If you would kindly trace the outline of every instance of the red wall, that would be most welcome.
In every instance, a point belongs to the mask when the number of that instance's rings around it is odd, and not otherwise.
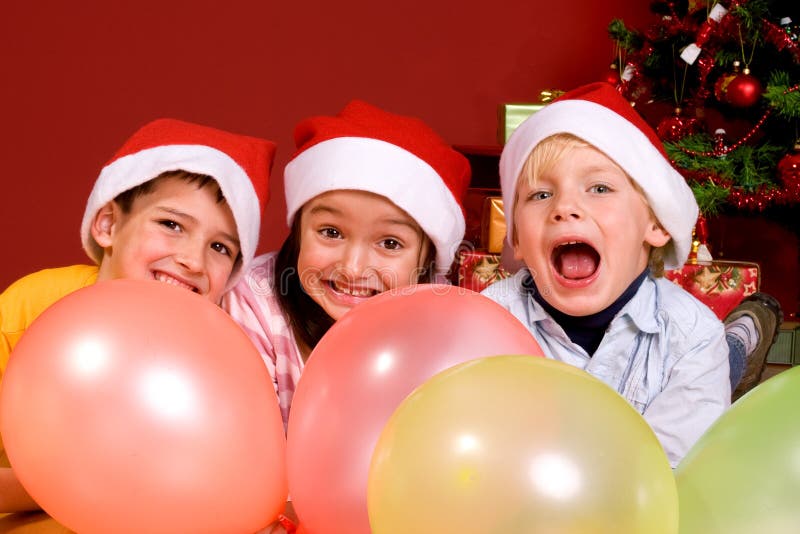
[[[291,132],[299,120],[312,114],[335,113],[351,98],[359,97],[392,111],[420,116],[453,144],[494,144],[497,103],[535,100],[540,89],[564,89],[603,77],[614,52],[605,30],[611,18],[618,17],[637,28],[652,20],[647,3],[622,0],[557,2],[461,0],[457,2],[406,0],[399,2],[352,1],[282,2],[262,0],[215,2],[198,0],[124,3],[92,1],[6,2],[0,9],[0,53],[2,118],[0,224],[3,229],[0,289],[27,272],[46,267],[87,261],[80,247],[79,228],[85,200],[102,165],[138,126],[156,117],[170,116],[276,140],[279,146],[271,189],[272,198],[262,225],[261,252],[277,246],[286,234],[281,170],[293,151]]]

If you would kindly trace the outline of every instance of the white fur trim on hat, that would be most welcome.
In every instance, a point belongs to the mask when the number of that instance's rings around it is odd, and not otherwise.
[[[501,185],[507,226],[507,235],[510,243],[513,229],[514,197],[519,177],[532,150],[545,138],[561,133],[570,133],[586,141],[615,161],[642,189],[659,222],[672,238],[665,250],[665,268],[672,269],[683,266],[691,249],[692,230],[699,213],[698,206],[691,189],[684,179],[638,127],[605,106],[584,100],[570,99],[551,103],[522,123],[511,136],[502,153],[500,164]]]
[[[436,271],[441,274],[449,269],[465,231],[465,222],[461,208],[437,172],[426,162],[412,153],[393,144],[377,139],[361,137],[338,137],[315,144],[298,154],[285,168],[285,192],[287,208],[287,223],[291,226],[295,214],[306,202],[323,193],[335,190],[361,190],[384,196],[413,217],[436,247]]]
[[[257,196],[250,178],[241,166],[227,154],[217,149],[203,145],[164,145],[147,149],[116,159],[103,168],[88,199],[81,226],[81,234],[83,246],[88,255],[98,264],[102,259],[103,251],[91,235],[90,229],[95,216],[102,207],[121,193],[148,181],[167,171],[182,170],[192,173],[210,175],[217,182],[233,214],[237,228],[242,257],[241,266],[246,267],[253,259],[258,244],[261,213]],[[233,287],[241,273],[241,268],[229,278],[227,288]]]

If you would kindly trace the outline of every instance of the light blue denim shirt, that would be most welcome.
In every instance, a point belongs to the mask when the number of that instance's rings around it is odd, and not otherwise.
[[[722,322],[703,304],[675,284],[665,279],[647,276],[635,295],[612,320],[597,350],[591,356],[580,346],[572,342],[561,327],[550,316],[522,284],[530,272],[523,268],[513,276],[489,286],[482,293],[502,305],[527,326],[547,356],[581,368],[610,386],[631,403],[650,425],[664,448],[671,465],[675,467],[707,429],[730,405],[730,392],[728,350]]]

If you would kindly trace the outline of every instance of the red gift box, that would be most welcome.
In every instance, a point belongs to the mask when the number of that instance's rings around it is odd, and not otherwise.
[[[758,291],[760,283],[760,273],[758,264],[749,262],[721,261],[687,263],[680,269],[665,271],[665,277],[682,287],[706,305],[722,320],[746,297]]]
[[[458,264],[458,278],[457,282],[459,286],[478,292],[484,289],[489,285],[494,282],[508,277],[512,274],[506,270],[501,266],[501,255],[489,253],[484,251],[460,251],[457,258]]]

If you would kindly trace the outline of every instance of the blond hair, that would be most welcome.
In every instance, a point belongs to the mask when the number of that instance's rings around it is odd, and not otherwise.
[[[577,136],[567,133],[560,133],[548,137],[539,142],[531,152],[525,162],[515,185],[514,200],[514,208],[518,203],[520,185],[534,186],[542,175],[546,173],[557,163],[575,149],[580,148],[597,148]],[[648,265],[653,276],[658,277],[663,276],[666,244],[660,247],[650,247],[648,259]],[[645,195],[643,190],[629,174],[620,168],[634,188],[641,196],[654,219],[658,221]],[[512,243],[517,244],[516,225],[515,223],[512,234]],[[617,165],[613,158],[608,158]]]

